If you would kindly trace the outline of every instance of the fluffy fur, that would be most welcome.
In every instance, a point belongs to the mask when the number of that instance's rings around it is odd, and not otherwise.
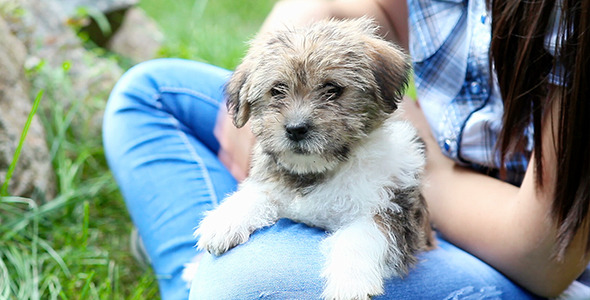
[[[421,179],[425,161],[424,149],[413,127],[398,117],[397,107],[406,83],[409,67],[407,56],[398,48],[377,36],[374,24],[368,18],[344,21],[325,21],[303,28],[276,31],[256,38],[243,62],[235,71],[226,88],[229,111],[233,113],[235,126],[242,127],[248,120],[257,139],[249,177],[216,209],[208,213],[194,234],[199,237],[198,246],[217,256],[246,241],[254,230],[274,223],[280,218],[287,218],[326,230],[333,233],[323,241],[322,248],[327,258],[322,274],[326,283],[322,297],[326,299],[364,299],[383,293],[383,279],[393,275],[403,276],[416,261],[415,253],[431,244],[425,203],[420,193]]]

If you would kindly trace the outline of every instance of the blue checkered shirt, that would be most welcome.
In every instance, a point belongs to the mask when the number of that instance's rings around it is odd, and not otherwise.
[[[437,142],[444,154],[459,164],[470,167],[495,177],[499,177],[500,156],[495,146],[502,125],[503,105],[495,79],[490,77],[488,55],[491,36],[491,19],[487,12],[484,0],[430,0],[409,0],[410,36],[410,51],[413,61],[416,87],[419,101]],[[533,145],[532,126],[524,134],[526,145],[525,152],[509,157],[506,162],[507,177],[503,179],[516,185],[520,184],[526,170]]]

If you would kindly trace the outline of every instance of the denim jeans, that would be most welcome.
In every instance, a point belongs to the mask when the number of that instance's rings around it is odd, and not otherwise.
[[[162,299],[189,299],[189,289],[180,277],[185,264],[198,255],[193,231],[208,210],[212,209],[229,193],[235,190],[237,182],[217,158],[219,144],[213,134],[219,106],[223,104],[223,86],[232,72],[211,65],[179,59],[159,59],[140,64],[132,68],[122,77],[113,90],[106,108],[103,127],[104,146],[109,165],[125,199],[131,217],[143,241],[159,283]],[[328,234],[324,231],[283,219],[276,224],[253,233],[249,241],[216,258],[205,253],[192,284],[190,299],[317,299],[321,293],[323,283],[320,274],[324,259],[319,249],[319,243]],[[374,299],[528,299],[534,297],[513,283],[497,271],[468,253],[438,237],[438,249],[419,254],[419,262],[405,278],[391,278],[386,281],[384,295]]]

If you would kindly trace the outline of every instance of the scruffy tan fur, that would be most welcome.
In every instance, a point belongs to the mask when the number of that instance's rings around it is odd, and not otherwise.
[[[253,41],[246,57],[238,67],[227,85],[228,109],[233,114],[235,126],[240,127],[250,120],[252,130],[257,139],[250,175],[229,198],[203,220],[195,234],[199,237],[198,247],[218,255],[247,240],[250,234],[258,228],[270,225],[280,218],[288,218],[327,230],[333,234],[322,243],[327,257],[322,276],[327,282],[322,296],[326,299],[363,299],[383,293],[383,279],[393,275],[403,276],[416,261],[415,254],[431,244],[426,205],[420,193],[421,179],[425,161],[424,147],[417,137],[414,129],[396,113],[407,79],[410,67],[407,56],[400,49],[377,36],[374,23],[365,18],[347,21],[326,21],[302,28],[280,30],[260,36]]]

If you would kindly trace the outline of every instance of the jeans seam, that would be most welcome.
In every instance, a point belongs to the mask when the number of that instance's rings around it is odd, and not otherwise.
[[[177,133],[187,148],[192,158],[202,169],[203,175],[211,200],[216,207],[219,203],[215,190],[214,190],[211,178],[204,162],[201,156],[199,156],[196,150],[190,142],[185,132],[180,128],[178,119],[170,115],[168,118],[171,124],[177,129]],[[219,105],[216,101],[206,95],[187,88],[165,87],[159,87],[158,93],[154,94],[153,98],[158,109],[162,109],[163,104],[161,100],[162,93],[182,93],[196,98],[218,107]]]
[[[219,103],[215,100],[208,96],[202,93],[193,90],[188,88],[178,87],[160,87],[159,92],[156,96],[156,100],[160,98],[161,94],[166,93],[173,93],[186,94],[207,102],[217,107],[219,106]]]
[[[170,116],[169,119],[174,126],[176,127],[178,136],[179,136],[189,151],[190,154],[194,161],[200,166],[203,173],[203,177],[210,195],[210,198],[214,205],[217,206],[218,202],[217,196],[213,187],[212,181],[210,177],[209,173],[203,160],[201,156],[199,156],[196,150],[192,145],[189,140],[185,132],[181,130],[176,119]]]

